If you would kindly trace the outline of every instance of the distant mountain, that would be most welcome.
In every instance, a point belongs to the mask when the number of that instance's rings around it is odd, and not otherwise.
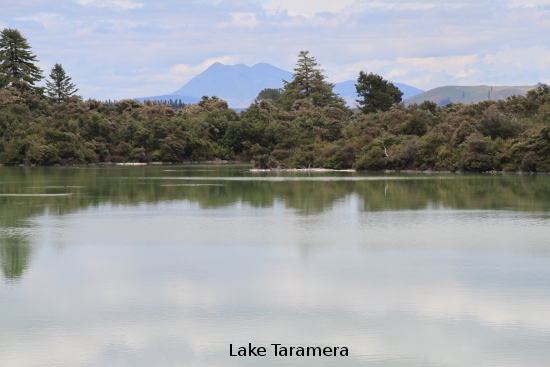
[[[241,64],[230,66],[216,62],[203,72],[193,78],[180,89],[171,94],[152,97],[135,98],[140,101],[149,100],[158,100],[181,99],[185,103],[195,103],[200,100],[202,96],[216,96],[228,102],[229,106],[233,108],[247,108],[257,96],[260,91],[266,88],[283,88],[283,80],[292,81],[292,73],[278,68],[267,63],[260,63],[251,67]],[[355,106],[356,92],[355,81],[351,80],[335,84],[334,91],[347,101],[349,106]],[[424,91],[401,83],[394,83],[404,94],[404,99]]]
[[[416,95],[405,100],[405,104],[420,103],[427,100],[442,105],[446,104],[450,102],[467,104],[472,103],[476,103],[485,100],[502,100],[513,95],[525,95],[527,91],[536,87],[534,86],[493,86],[482,85],[478,86],[447,86],[435,88]]]
[[[205,96],[216,96],[228,102],[229,106],[234,107],[248,107],[257,96],[260,91],[266,88],[281,88],[283,85],[282,79],[291,80],[293,74],[266,63],[262,63],[249,67],[243,64],[239,64],[232,66],[215,63],[206,70],[192,79],[180,89],[172,94],[185,95],[200,97]]]

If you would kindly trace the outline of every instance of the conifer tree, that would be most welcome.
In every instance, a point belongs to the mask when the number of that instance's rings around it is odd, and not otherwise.
[[[360,109],[365,113],[372,113],[380,111],[388,111],[393,105],[402,101],[403,93],[392,83],[384,79],[379,75],[371,73],[365,73],[364,71],[360,71],[359,76],[357,80],[356,89],[359,99],[356,100]]]
[[[57,103],[63,102],[69,97],[74,95],[78,90],[75,85],[71,82],[72,78],[67,76],[61,64],[57,63],[52,69],[50,75],[51,81],[46,80],[47,90],[48,96]]]
[[[6,28],[0,34],[0,88],[5,88],[22,82],[32,86],[37,82],[43,79],[42,70],[35,65],[38,60],[32,52],[27,40],[18,30]]]
[[[290,110],[295,101],[301,99],[308,99],[314,106],[321,107],[336,107],[346,110],[345,101],[333,92],[334,84],[326,82],[326,76],[323,74],[324,70],[320,69],[314,57],[308,56],[309,51],[301,51],[299,55],[297,65],[294,69],[293,80],[288,82],[283,80],[284,84],[283,92],[280,97],[279,101],[284,109]]]

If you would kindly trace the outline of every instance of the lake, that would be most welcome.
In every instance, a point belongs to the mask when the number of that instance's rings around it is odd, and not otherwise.
[[[328,172],[250,172],[247,165],[165,165],[157,166],[33,167],[0,167],[0,366],[412,366],[548,366],[550,353],[550,175],[385,174]],[[288,346],[349,348],[348,357],[274,357],[272,343]],[[230,343],[236,348],[250,344],[267,347],[266,357],[230,357]]]

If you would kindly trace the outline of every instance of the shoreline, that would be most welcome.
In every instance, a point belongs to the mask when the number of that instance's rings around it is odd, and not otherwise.
[[[267,169],[253,168],[249,170],[251,171],[249,172],[349,172],[353,173],[358,171],[354,169],[345,169],[341,170],[324,168],[293,168],[283,169],[279,168],[271,169]]]
[[[498,171],[470,172],[466,171],[434,170],[400,170],[390,169],[371,171],[358,171],[355,169],[341,169],[319,168],[270,168],[266,169],[256,168],[250,168],[248,172],[306,172],[321,173],[326,172],[359,173],[381,173],[388,174],[395,173],[418,174],[485,174],[494,175],[498,174],[505,175],[549,175],[550,172],[509,171]],[[78,167],[101,166],[139,166],[162,165],[207,165],[238,164],[249,165],[254,163],[243,161],[213,160],[207,161],[195,161],[173,162],[108,162],[81,164],[65,164],[45,165],[25,164],[7,165],[0,162],[0,167]]]
[[[340,170],[336,169],[320,168],[285,168],[287,169],[278,168],[266,169],[252,168],[249,172],[332,172],[355,173],[359,172],[364,173],[383,173],[388,174],[395,173],[418,174],[495,174],[493,175],[500,174],[504,175],[508,174],[513,175],[548,175],[550,172],[537,172],[515,171],[490,171],[478,172],[456,171],[443,170],[439,171],[435,170],[390,170],[392,169],[373,171],[358,171],[354,169],[344,169]]]
[[[249,162],[238,161],[216,160],[212,160],[210,161],[194,161],[172,162],[109,162],[87,163],[58,164],[49,165],[29,164],[8,164],[0,163],[0,167],[76,167],[99,166],[137,166],[160,165],[189,165],[212,164],[252,164]]]

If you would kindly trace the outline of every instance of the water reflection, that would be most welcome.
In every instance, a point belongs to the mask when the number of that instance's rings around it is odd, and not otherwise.
[[[251,173],[239,166],[207,167],[150,167],[0,168],[0,255],[4,280],[0,282],[0,365],[5,366],[145,366],[162,365],[211,367],[216,366],[545,366],[550,358],[550,319],[547,309],[550,302],[550,184],[550,176],[385,175],[347,174]],[[348,346],[352,355],[346,360],[259,359],[229,360],[228,344],[259,344],[321,345]]]
[[[4,167],[0,169],[0,220],[6,221],[8,217],[28,217],[41,214],[47,209],[59,210],[61,214],[88,207],[107,203],[132,205],[173,200],[189,200],[207,208],[223,207],[239,202],[258,207],[272,206],[275,200],[283,200],[287,207],[296,209],[305,214],[330,209],[335,201],[341,200],[354,193],[363,198],[365,210],[418,210],[434,204],[455,209],[497,209],[531,211],[548,211],[550,207],[550,178],[546,176],[527,176],[507,175],[503,176],[435,175],[400,175],[396,174],[384,175],[349,173],[251,173],[243,166],[226,166],[208,170],[192,166],[167,171],[161,167],[151,166],[133,167],[59,167],[55,168],[35,167]]]
[[[327,211],[341,210],[352,213],[392,211],[404,213],[408,210],[416,211],[449,209],[468,210],[465,217],[475,218],[471,210],[498,210],[532,212],[545,221],[550,207],[550,176],[506,176],[363,174],[329,172],[319,173],[288,172],[282,173],[248,172],[249,166],[177,166],[169,169],[159,166],[113,167],[1,167],[0,172],[0,239],[2,266],[7,278],[14,279],[22,276],[32,247],[29,243],[40,239],[28,237],[29,220],[46,215],[65,215],[92,208],[109,206],[154,204],[187,202],[196,204],[203,209],[227,209],[225,213],[243,205],[254,208],[272,208],[293,209],[300,215],[317,215]],[[304,242],[322,243],[324,238],[334,238],[333,233],[343,235],[328,222],[319,231],[324,237],[314,235]],[[402,218],[402,224],[412,223],[410,218]],[[212,226],[207,218],[207,224],[196,224],[203,227]],[[384,215],[373,216],[375,221]],[[344,222],[338,228],[347,227]]]
[[[248,246],[178,246],[158,244],[154,246],[116,246],[110,245],[73,246],[56,255],[52,248],[43,249],[32,275],[18,289],[18,297],[2,305],[10,317],[1,316],[0,359],[20,366],[45,365],[67,366],[76,365],[143,366],[159,365],[196,366],[244,366],[248,365],[311,366],[312,360],[266,358],[235,362],[227,357],[227,344],[252,342],[262,345],[279,342],[295,345],[347,345],[353,353],[347,360],[312,361],[324,366],[386,365],[393,366],[504,366],[516,361],[518,365],[544,366],[550,356],[547,345],[550,340],[550,321],[546,311],[550,295],[540,284],[549,277],[548,262],[512,254],[474,256],[443,251],[437,254],[402,252],[372,252],[362,257],[351,249],[334,250],[318,254],[304,262],[291,250],[280,247],[267,249]],[[9,338],[11,330],[18,338]]]
[[[0,241],[0,259],[3,275],[9,281],[13,281],[22,277],[24,272],[28,267],[31,253],[31,248],[28,239],[22,236],[10,236],[6,237],[2,237]]]

